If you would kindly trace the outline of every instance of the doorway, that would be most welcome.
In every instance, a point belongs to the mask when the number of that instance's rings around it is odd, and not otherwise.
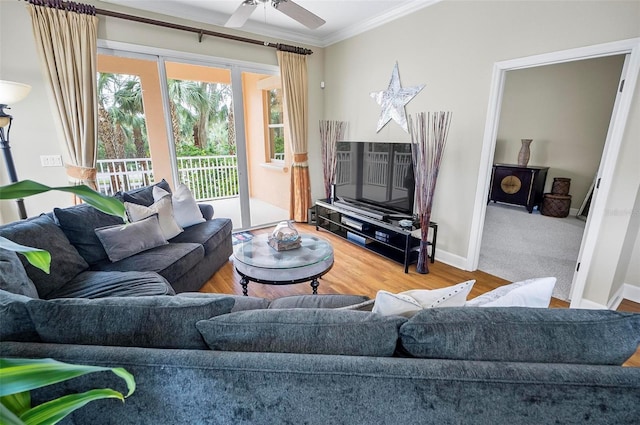
[[[506,71],[493,164],[516,164],[522,138],[531,139],[531,154],[528,166],[548,168],[544,193],[551,193],[554,178],[568,179],[568,199],[561,200],[570,211],[567,217],[542,216],[538,208],[531,215],[523,208],[501,203],[490,203],[486,211],[479,265],[480,270],[515,282],[533,277],[552,276],[557,278],[553,296],[569,302],[574,271],[584,230],[584,221],[577,219],[576,214],[583,201],[587,197],[601,161],[607,132],[626,55],[614,55],[602,57]]]
[[[266,225],[289,218],[288,206],[289,194],[287,154],[281,151],[275,164],[269,164],[274,157],[266,140],[270,134],[268,104],[264,102],[264,81],[274,82],[274,69],[256,69],[233,64],[219,64],[209,60],[138,53],[128,51],[100,49],[98,57],[99,81],[119,82],[110,98],[111,114],[101,127],[100,146],[111,147],[111,140],[118,149],[102,149],[103,156],[98,159],[98,167],[105,165],[97,177],[108,195],[165,179],[170,182],[186,184],[198,202],[213,204],[215,216],[231,218],[235,230]],[[257,182],[280,190],[266,192],[252,182]],[[130,131],[131,124],[140,121],[137,132]],[[121,100],[115,104],[113,93]]]
[[[476,270],[478,266],[483,224],[485,220],[488,191],[498,131],[500,111],[504,89],[505,76],[507,71],[578,60],[622,54],[629,55],[622,73],[625,88],[618,93],[606,138],[604,151],[598,170],[599,187],[595,190],[578,258],[572,286],[571,307],[579,307],[589,301],[583,300],[583,296],[589,267],[579,267],[582,262],[590,265],[600,235],[600,231],[619,153],[640,67],[640,38],[621,41],[551,53],[496,63],[494,67],[483,143],[475,202],[474,214],[470,235],[468,265],[468,270]]]

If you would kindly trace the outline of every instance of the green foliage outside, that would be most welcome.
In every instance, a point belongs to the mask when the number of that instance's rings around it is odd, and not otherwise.
[[[232,155],[236,153],[235,136],[230,135],[229,128],[233,126],[231,85],[182,80],[168,80],[169,105],[177,157]],[[138,76],[121,74],[99,73],[98,78],[99,117],[97,159],[150,158],[147,130],[142,99],[142,87]],[[222,187],[235,187],[237,192],[237,172],[217,175],[214,183]],[[192,174],[188,181],[192,190],[213,184],[210,180],[202,178],[200,174]],[[118,165],[110,172],[125,172],[124,166]],[[232,182],[223,181],[219,183],[218,178],[235,178]],[[228,189],[220,193],[228,194]]]

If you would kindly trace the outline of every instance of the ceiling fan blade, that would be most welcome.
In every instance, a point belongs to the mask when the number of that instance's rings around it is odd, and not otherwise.
[[[239,6],[230,17],[224,25],[225,27],[236,28],[242,27],[259,4],[254,0],[247,0],[242,2]]]
[[[325,23],[324,20],[311,12],[290,0],[281,0],[277,1],[273,1],[273,7],[293,19],[311,29],[316,29]]]

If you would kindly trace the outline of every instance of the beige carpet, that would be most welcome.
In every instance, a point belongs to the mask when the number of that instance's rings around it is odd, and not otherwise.
[[[541,215],[537,210],[530,215],[525,208],[497,203],[490,203],[487,208],[479,262],[479,270],[512,281],[517,281],[530,278],[552,276],[558,279],[552,296],[569,302],[572,279],[584,230],[585,222],[570,215],[565,218],[556,218]]]

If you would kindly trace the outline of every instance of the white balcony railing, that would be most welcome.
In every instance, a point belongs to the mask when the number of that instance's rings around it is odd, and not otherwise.
[[[179,180],[187,185],[193,193],[196,200],[200,201],[226,198],[238,196],[237,160],[236,156],[228,155],[215,156],[179,157],[177,161]],[[120,191],[127,191],[155,183],[151,158],[132,158],[131,159],[103,160],[97,160],[97,181],[99,192],[111,196]]]

